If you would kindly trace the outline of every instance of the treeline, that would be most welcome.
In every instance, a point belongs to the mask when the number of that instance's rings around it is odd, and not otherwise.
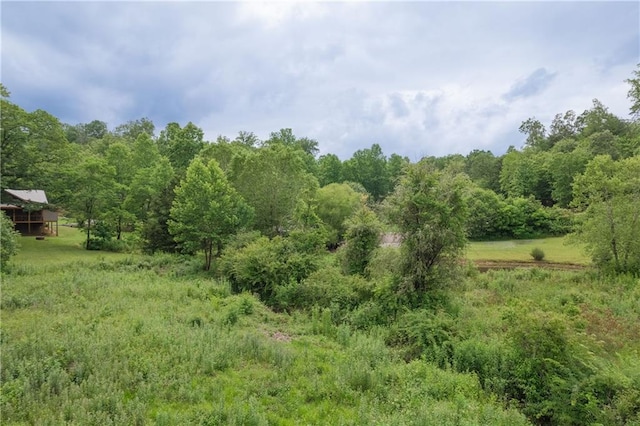
[[[273,132],[267,140],[259,140],[254,133],[241,131],[233,140],[222,135],[212,142],[204,140],[203,130],[190,122],[185,125],[170,123],[157,134],[153,122],[145,118],[127,122],[109,130],[107,124],[99,120],[75,125],[65,124],[44,110],[28,112],[9,101],[9,92],[2,86],[2,188],[44,188],[52,203],[77,220],[86,229],[86,248],[124,250],[133,240],[123,241],[123,231],[135,231],[136,243],[148,251],[192,251],[204,245],[207,254],[220,253],[230,236],[241,230],[255,230],[268,237],[283,236],[295,229],[316,226],[322,229],[327,247],[337,247],[346,232],[344,221],[364,205],[379,213],[384,200],[395,190],[412,161],[395,153],[387,157],[378,144],[356,151],[350,158],[343,161],[333,154],[319,156],[318,141],[296,136],[289,128]],[[459,176],[464,182],[462,191],[468,218],[463,226],[470,239],[519,238],[565,234],[574,229],[576,213],[585,210],[590,203],[575,190],[574,180],[585,173],[593,160],[603,155],[617,165],[640,154],[640,125],[637,120],[624,120],[611,113],[595,99],[592,107],[580,114],[570,111],[556,115],[548,130],[534,117],[523,122],[520,129],[527,141],[521,149],[510,147],[504,155],[496,156],[491,151],[475,150],[465,156],[458,154],[438,158],[426,157],[418,161],[433,170]],[[224,194],[245,206],[229,218],[234,224],[218,236],[200,242],[196,234],[207,222],[197,219],[207,217],[205,210],[183,213],[181,228],[176,218],[180,210],[175,198],[196,159],[201,170],[192,174],[210,173],[209,182],[192,183],[192,193],[180,196],[179,204],[207,205],[206,192],[213,196]],[[630,79],[633,109],[637,80]],[[211,190],[211,181],[223,181],[221,188]]]

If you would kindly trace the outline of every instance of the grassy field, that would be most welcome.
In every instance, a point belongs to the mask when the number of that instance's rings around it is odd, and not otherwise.
[[[59,236],[46,236],[44,240],[36,240],[34,236],[22,237],[19,240],[21,249],[12,261],[17,266],[24,266],[26,267],[39,265],[43,266],[60,264],[73,261],[118,260],[133,256],[131,254],[115,253],[100,251],[85,250],[82,245],[87,235],[78,228],[66,226],[59,226]]]
[[[537,269],[470,273],[450,290],[449,301],[435,313],[424,310],[401,313],[386,325],[356,326],[377,312],[375,304],[366,303],[342,318],[332,306],[276,313],[251,294],[233,294],[228,283],[201,272],[201,260],[166,255],[154,256],[115,254],[82,250],[82,235],[77,229],[61,228],[61,237],[26,238],[10,272],[2,272],[1,320],[0,422],[4,424],[139,425],[526,425],[535,417],[535,409],[501,396],[525,366],[522,361],[537,358],[550,370],[539,375],[525,374],[525,389],[537,389],[529,379],[558,371],[540,391],[548,407],[568,407],[577,420],[558,424],[640,424],[640,285],[634,277],[606,278],[589,271],[562,272]],[[519,257],[536,245],[544,249],[551,261],[577,261],[570,257],[558,257],[553,248],[562,249],[561,239],[539,240],[520,252]],[[509,254],[512,247],[502,241],[493,253]],[[471,245],[480,252],[491,242]],[[386,286],[385,277],[370,277]],[[556,364],[547,364],[552,355]]]
[[[565,237],[548,238],[529,240],[518,240],[475,242],[470,243],[467,250],[467,256],[469,260],[478,261],[533,261],[530,254],[533,248],[539,248],[543,250],[545,255],[544,261],[559,263],[567,263],[585,265],[590,263],[589,257],[585,254],[582,246],[573,244],[568,244]]]

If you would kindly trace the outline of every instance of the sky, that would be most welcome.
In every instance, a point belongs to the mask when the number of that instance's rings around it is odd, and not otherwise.
[[[15,2],[1,1],[1,80],[11,93],[11,101],[30,111],[42,108],[70,125],[101,119],[112,129],[127,121],[147,117],[155,123],[157,133],[170,122],[192,122],[204,130],[206,139],[214,142],[219,134],[233,139],[240,131],[254,132],[262,140],[281,128],[291,128],[296,136],[316,139],[322,154],[333,153],[346,160],[356,151],[378,143],[387,156],[394,152],[415,161],[427,155],[467,154],[474,149],[490,150],[499,156],[511,145],[520,148],[526,137],[517,131],[523,121],[533,116],[548,127],[556,114],[571,110],[582,113],[598,99],[619,117],[629,118],[628,80],[640,61],[640,2],[505,2],[289,2],[85,2]]]

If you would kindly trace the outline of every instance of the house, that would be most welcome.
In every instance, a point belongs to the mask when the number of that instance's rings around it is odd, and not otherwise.
[[[36,235],[53,234],[58,235],[58,213],[48,209],[49,205],[45,192],[42,190],[23,190],[5,189],[2,197],[3,201],[0,205],[0,209],[13,221],[16,230],[25,235]]]

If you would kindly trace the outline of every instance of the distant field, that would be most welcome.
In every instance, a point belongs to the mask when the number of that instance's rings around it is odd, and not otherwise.
[[[20,247],[18,254],[11,261],[16,265],[44,265],[57,264],[74,261],[105,259],[110,259],[115,260],[131,256],[131,254],[100,251],[85,250],[82,245],[85,240],[85,234],[79,229],[66,226],[59,226],[59,236],[46,236],[44,240],[38,240],[33,236],[24,236],[19,239]]]
[[[559,263],[589,264],[590,260],[580,245],[567,244],[564,237],[551,238],[528,240],[515,240],[480,242],[473,242],[469,244],[467,251],[467,259],[476,261],[480,260],[493,261],[533,261],[530,254],[532,249],[537,247],[543,250],[545,254],[545,261]]]

